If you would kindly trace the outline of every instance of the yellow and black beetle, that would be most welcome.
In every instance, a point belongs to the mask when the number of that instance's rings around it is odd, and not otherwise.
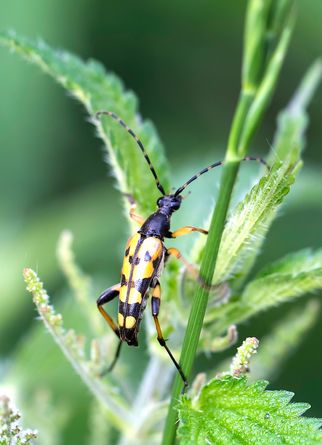
[[[158,318],[161,295],[161,289],[159,279],[166,259],[170,256],[174,256],[182,261],[189,272],[193,274],[200,283],[204,285],[195,266],[189,263],[176,248],[166,248],[164,244],[164,238],[175,238],[193,232],[199,232],[207,235],[207,230],[190,226],[186,226],[173,232],[170,231],[170,221],[172,213],[180,208],[182,200],[181,194],[189,184],[205,173],[223,164],[223,160],[216,162],[203,169],[193,176],[172,194],[167,194],[161,184],[142,143],[132,130],[115,113],[108,111],[101,111],[95,114],[97,118],[106,115],[111,117],[124,127],[136,141],[144,156],[155,179],[156,185],[162,195],[157,201],[157,210],[145,220],[135,213],[135,202],[131,196],[127,195],[131,204],[130,217],[141,226],[136,234],[129,238],[126,246],[122,269],[120,282],[104,291],[97,300],[97,305],[101,314],[120,340],[114,359],[108,371],[112,370],[118,358],[123,341],[132,346],[138,346],[137,336],[149,293],[151,290],[152,296],[151,301],[152,313],[157,333],[157,338],[161,346],[164,347],[181,376],[185,386],[187,386],[187,380],[181,367],[174,357],[167,345],[162,333]],[[118,319],[116,324],[102,306],[116,298],[119,297]],[[243,160],[253,160],[258,161],[266,165],[265,161],[260,158],[247,157]]]

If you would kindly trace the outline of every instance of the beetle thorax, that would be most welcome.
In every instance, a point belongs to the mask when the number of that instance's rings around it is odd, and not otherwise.
[[[170,228],[170,216],[162,212],[158,209],[157,211],[147,218],[147,219],[141,227],[139,233],[147,237],[156,237],[162,239],[167,236]]]

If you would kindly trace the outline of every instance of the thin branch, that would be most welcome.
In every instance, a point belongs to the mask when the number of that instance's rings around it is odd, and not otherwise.
[[[87,364],[84,359],[81,348],[82,344],[73,331],[66,332],[62,323],[62,316],[54,311],[53,307],[49,305],[49,297],[45,290],[36,273],[31,269],[25,268],[23,272],[24,278],[27,285],[27,290],[32,293],[34,303],[44,324],[49,332],[77,373],[96,398],[104,405],[114,426],[130,435],[133,421],[129,408],[121,401],[118,394],[107,391],[107,386],[102,384],[101,380],[91,373]]]

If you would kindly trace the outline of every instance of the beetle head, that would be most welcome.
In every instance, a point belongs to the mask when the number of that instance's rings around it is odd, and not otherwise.
[[[157,205],[160,210],[162,210],[167,213],[170,214],[179,209],[181,205],[182,199],[182,198],[179,194],[178,196],[172,195],[167,195],[160,197],[157,201]]]

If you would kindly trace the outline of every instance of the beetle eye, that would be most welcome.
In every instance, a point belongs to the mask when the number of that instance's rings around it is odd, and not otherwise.
[[[175,210],[178,210],[180,206],[180,203],[179,202],[176,202],[172,203],[171,207]]]
[[[180,208],[182,199],[181,196],[176,197],[172,202],[172,205],[170,206],[174,209],[172,210],[178,210]]]
[[[159,197],[157,201],[157,205],[159,208],[162,204],[162,197],[160,199]]]

